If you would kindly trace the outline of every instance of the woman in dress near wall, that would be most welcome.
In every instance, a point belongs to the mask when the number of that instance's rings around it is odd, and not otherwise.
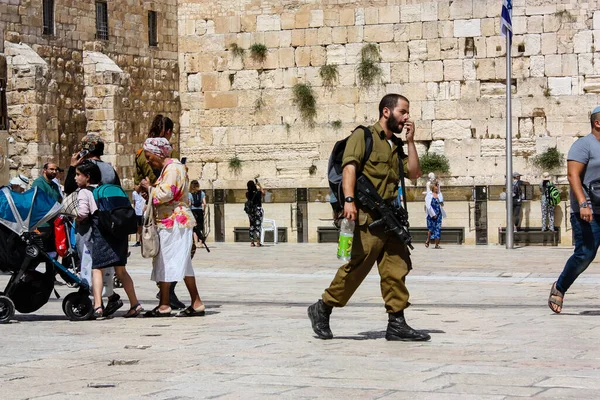
[[[261,247],[260,237],[262,222],[264,214],[262,206],[262,196],[264,192],[263,188],[259,185],[257,180],[247,182],[247,190],[246,194],[247,202],[246,212],[249,218],[249,234],[252,247],[257,246]]]
[[[198,292],[190,255],[193,239],[192,230],[196,222],[188,205],[188,190],[189,182],[185,166],[179,160],[169,157],[173,149],[166,138],[149,138],[145,142],[143,147],[146,159],[152,168],[161,172],[154,186],[150,186],[147,179],[141,182],[152,193],[149,199],[155,207],[160,246],[159,253],[153,259],[152,279],[159,284],[160,292],[159,306],[145,314],[146,317],[162,317],[171,315],[171,309],[169,299],[169,290],[171,282],[176,282],[183,279],[191,298],[191,305],[176,316],[201,316],[205,314],[205,307]]]
[[[439,183],[435,180],[431,185],[431,191],[427,193],[425,201],[427,216],[428,238],[424,245],[429,248],[430,240],[434,240],[435,245],[434,249],[442,249],[439,245],[441,234],[441,229],[444,212],[442,207],[444,202],[442,194],[439,191]]]

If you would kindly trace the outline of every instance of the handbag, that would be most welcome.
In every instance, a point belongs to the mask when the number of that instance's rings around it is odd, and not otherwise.
[[[591,182],[587,185],[583,185],[588,194],[588,195],[593,206],[600,206],[600,179],[598,179]]]
[[[156,256],[160,249],[160,244],[157,225],[156,224],[154,213],[154,208],[152,198],[152,191],[150,191],[149,196],[148,205],[144,213],[141,237],[141,253],[143,258],[152,258]]]

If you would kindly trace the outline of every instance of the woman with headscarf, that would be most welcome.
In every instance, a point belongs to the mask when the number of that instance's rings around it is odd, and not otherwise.
[[[264,212],[262,206],[262,197],[264,190],[255,178],[255,182],[251,180],[247,182],[247,186],[245,210],[249,218],[249,234],[252,247],[257,246],[262,246],[260,239],[260,234]]]
[[[170,298],[170,284],[183,279],[191,298],[191,305],[177,315],[182,317],[193,316],[201,316],[205,314],[205,307],[198,292],[190,255],[193,240],[192,232],[195,222],[193,215],[188,205],[188,191],[189,181],[186,168],[179,160],[170,157],[172,147],[166,138],[148,138],[143,145],[146,160],[152,169],[161,171],[154,185],[150,185],[147,179],[140,183],[150,194],[149,200],[155,208],[155,216],[158,229],[160,248],[159,252],[153,259],[152,279],[159,284],[160,292],[159,306],[146,313],[145,317],[162,317],[171,315]]]

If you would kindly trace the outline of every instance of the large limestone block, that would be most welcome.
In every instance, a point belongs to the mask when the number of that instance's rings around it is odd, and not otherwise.
[[[421,22],[414,22],[408,24],[409,26],[409,40],[414,40],[423,39],[422,24]]]
[[[456,20],[459,19],[471,19],[473,16],[473,1],[480,1],[478,0],[457,0],[450,3],[449,15],[450,19]]]
[[[309,66],[310,64],[310,55],[311,51],[310,47],[298,47],[295,51],[295,60],[296,66],[301,67]]]
[[[403,23],[407,23],[421,21],[421,4],[404,4],[400,10],[400,21]]]
[[[305,31],[305,42],[306,46],[315,46],[319,44],[318,41],[318,29],[314,28],[310,28]]]
[[[317,67],[326,64],[327,51],[325,47],[319,46],[312,46],[311,49],[311,65]]]
[[[471,137],[471,120],[434,120],[432,123],[432,137],[434,140],[457,139],[466,139]]]
[[[438,82],[444,80],[444,65],[442,61],[424,61],[424,72],[425,80],[429,82],[431,81]]]
[[[409,82],[413,83],[418,82],[425,82],[424,65],[422,61],[411,61],[409,64]]]
[[[379,47],[380,47],[380,52],[383,62],[395,62],[408,61],[408,47],[407,43],[403,42],[398,43],[396,42],[392,42],[390,43],[381,43]]]
[[[338,10],[332,9],[334,10],[325,10],[324,13],[324,22],[325,26],[334,27],[336,27],[340,25],[339,21],[340,19],[339,10]]]
[[[364,33],[364,26],[350,26],[347,28],[348,32],[348,43],[358,43],[363,41]]]
[[[305,30],[301,29],[294,29],[296,30],[292,30],[291,37],[291,45],[294,47],[298,47],[305,46]]]
[[[549,77],[548,80],[548,88],[550,89],[550,93],[555,96],[562,95],[571,95],[572,91],[572,77]]]
[[[400,83],[404,83],[409,81],[409,62],[400,62],[398,63],[392,63],[391,66],[391,78],[390,78],[392,82]]]
[[[389,24],[383,25],[368,25],[364,27],[364,41],[368,42],[379,43],[386,42],[390,42],[394,40],[394,34],[393,25]]]
[[[438,101],[435,106],[435,120],[457,119],[459,118],[458,113],[458,101]],[[434,83],[428,83],[428,86],[432,86]]]
[[[441,53],[441,41],[438,39],[428,39],[427,42],[427,59],[430,60],[439,60],[442,58]]]
[[[474,62],[474,67],[475,65],[477,79],[482,80],[492,80],[496,79],[496,59],[480,59]]]
[[[562,76],[578,76],[578,60],[576,54],[563,54],[561,57],[561,66]]]
[[[256,16],[256,30],[260,32],[261,31],[277,31],[281,30],[281,16],[277,14],[265,14]]]
[[[334,27],[332,31],[332,43],[337,44],[346,44],[347,42],[348,35],[348,31],[346,27]]]
[[[458,39],[452,38],[442,37],[440,40],[440,53],[441,59],[454,59],[459,58],[459,53],[458,49],[459,49]]]
[[[526,56],[536,55],[541,53],[541,34],[527,34],[523,36],[523,43],[525,47],[525,51],[524,51],[523,55]]]
[[[327,46],[326,53],[326,63],[330,65],[337,64],[346,64],[346,47],[342,45],[331,45]]]
[[[322,27],[324,24],[324,11],[322,10],[311,10],[310,12],[309,23],[309,27]]]
[[[437,21],[438,19],[438,2],[436,1],[429,1],[431,2],[426,2],[422,4],[421,5],[421,21]]]
[[[459,59],[453,60],[443,60],[443,79],[447,81],[451,81],[458,80],[458,81],[463,80],[463,61]]]
[[[400,6],[386,6],[378,8],[378,24],[392,24],[400,22]]]
[[[527,32],[530,33],[543,33],[543,16],[539,15],[535,16],[532,16],[528,18],[527,19]]]
[[[318,28],[318,44],[323,45],[327,45],[332,43],[332,28],[330,27],[322,27]]]
[[[205,109],[218,108],[233,108],[238,107],[238,98],[237,94],[233,93],[221,92],[209,92],[205,94]]]
[[[422,27],[422,35],[423,39],[437,39],[438,37],[438,22],[436,21],[426,21],[428,22],[423,22]]]
[[[244,70],[238,71],[235,75],[235,79],[232,86],[232,89],[237,90],[254,90],[259,88],[259,75],[257,70]]]
[[[287,68],[294,67],[295,65],[295,53],[293,48],[289,47],[285,48],[283,48],[279,49],[278,54],[278,60],[279,68]]]
[[[467,138],[465,139],[448,139],[444,141],[444,154],[451,160],[455,158],[479,156],[480,154],[480,145],[481,141],[479,139]]]
[[[409,49],[410,60],[423,60],[427,59],[427,40],[415,40],[408,43]]]
[[[586,93],[600,93],[600,76],[587,76],[586,78],[585,76],[584,84],[583,88]]]
[[[481,36],[481,19],[470,19],[468,20],[458,20],[454,21],[454,37],[476,37]]]
[[[339,11],[340,13],[340,24],[341,26],[345,26],[354,25],[355,23],[355,14],[354,9],[353,9],[349,7],[348,8],[344,8]]]
[[[581,31],[576,33],[573,37],[574,47],[574,53],[587,53],[595,51],[593,33],[592,31]]]
[[[283,72],[281,69],[265,71],[261,74],[259,76],[260,83],[260,87],[264,89],[279,89],[283,88]]]

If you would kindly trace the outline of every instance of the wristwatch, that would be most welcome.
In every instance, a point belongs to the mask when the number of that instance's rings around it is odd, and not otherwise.
[[[589,204],[586,200],[585,202],[582,202],[579,204],[580,208],[589,208]]]
[[[354,202],[354,197],[350,196],[346,196],[348,197],[345,197],[345,202],[350,203]]]

